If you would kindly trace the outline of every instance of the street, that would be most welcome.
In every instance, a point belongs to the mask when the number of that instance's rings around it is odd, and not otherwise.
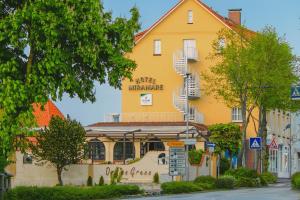
[[[164,200],[168,199],[169,200],[173,199],[180,200],[300,200],[300,192],[295,191],[291,189],[290,185],[285,183],[281,183],[276,185],[265,188],[244,189],[231,191],[225,191],[211,192],[192,194],[175,195],[155,197],[139,198],[137,199],[150,200]]]

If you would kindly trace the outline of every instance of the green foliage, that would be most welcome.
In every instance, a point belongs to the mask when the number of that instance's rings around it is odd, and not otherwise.
[[[261,186],[268,186],[268,183],[264,176],[259,175],[261,176],[259,176]]]
[[[242,178],[240,177],[249,178],[258,178],[259,176],[256,170],[245,168],[240,168],[236,169],[232,169],[225,172],[225,175],[227,175],[235,177],[237,179]]]
[[[233,189],[235,185],[235,178],[232,176],[223,176],[219,177],[216,181],[216,187],[222,189]]]
[[[224,173],[230,169],[231,162],[226,158],[221,158],[220,161],[220,173],[221,175],[226,174]]]
[[[216,179],[214,177],[210,176],[201,176],[197,177],[194,181],[194,183],[201,187],[205,190],[209,190],[217,188],[216,187]]]
[[[5,172],[5,168],[9,163],[9,162],[4,156],[0,156],[0,173],[1,173]]]
[[[102,176],[100,176],[99,182],[99,186],[103,186],[104,184],[104,177]]]
[[[200,150],[193,149],[188,152],[188,156],[190,164],[200,164],[202,157],[203,154],[203,150],[199,149]]]
[[[30,144],[30,147],[35,158],[42,164],[49,162],[56,167],[58,176],[59,183],[62,185],[63,183],[61,178],[61,174],[64,169],[68,166],[72,164],[77,164],[84,156],[83,152],[85,141],[85,131],[79,122],[69,119],[62,119],[58,117],[53,117],[50,122],[49,127],[42,130],[36,135],[37,143],[35,144]]]
[[[136,66],[135,62],[123,55],[132,51],[134,44],[134,35],[140,28],[138,20],[140,15],[136,7],[131,9],[131,18],[127,19],[119,17],[114,18],[111,12],[106,12],[101,1],[69,0],[62,1],[58,0],[46,1],[39,0],[35,1],[0,1],[0,107],[4,111],[0,124],[1,150],[6,152],[10,150],[16,135],[27,132],[34,124],[32,103],[38,103],[45,104],[49,98],[54,100],[61,99],[65,92],[71,97],[77,96],[83,101],[95,101],[94,83],[98,81],[101,85],[107,81],[112,87],[121,88],[121,80],[125,78],[131,78],[132,72]]]
[[[159,174],[156,172],[153,177],[153,183],[159,184],[160,180],[159,179]]]
[[[88,176],[87,182],[87,186],[93,186],[93,178],[90,176]]]
[[[111,185],[115,185],[115,184],[120,182],[123,176],[124,172],[121,168],[117,167],[115,170],[111,171],[110,176],[110,183]]]
[[[128,185],[115,185],[113,186],[91,187],[51,187],[18,187],[11,190],[5,194],[4,200],[88,200],[107,199],[120,197],[128,195],[134,195],[142,193],[138,186]]]
[[[215,124],[208,127],[209,130],[211,134],[210,138],[210,141],[216,144],[215,151],[217,153],[222,153],[226,151],[227,150],[230,154],[232,156],[237,155],[238,153],[241,142],[242,136],[239,125],[232,123],[228,123],[230,124]]]
[[[236,179],[236,186],[241,187],[260,187],[261,183],[259,176],[258,178],[242,177],[240,177]]]
[[[196,183],[204,183],[215,184],[216,182],[216,178],[215,178],[211,176],[198,176],[200,177],[196,177],[194,181]]]
[[[273,174],[270,172],[265,172],[260,175],[260,176],[264,181],[265,179],[266,183],[270,184],[278,182],[277,181],[277,177]]]
[[[196,184],[192,182],[166,182],[168,183],[164,183],[161,185],[162,193],[167,194],[173,194],[188,193],[200,191],[204,190],[203,189],[203,188]]]
[[[300,172],[297,172],[293,174],[291,178],[291,183],[293,188],[296,189],[300,189]]]

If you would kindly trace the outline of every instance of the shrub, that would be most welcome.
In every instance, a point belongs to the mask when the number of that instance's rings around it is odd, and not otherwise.
[[[91,176],[89,176],[87,180],[87,186],[93,186],[93,180]]]
[[[260,175],[261,179],[263,179],[268,183],[270,184],[278,182],[277,181],[277,177],[273,174],[269,172],[265,172]]]
[[[120,182],[123,176],[124,172],[121,168],[117,167],[114,171],[111,171],[110,176],[110,183],[111,185],[115,185],[115,184]]]
[[[102,175],[99,180],[99,186],[103,186],[104,184],[104,179]]]
[[[197,177],[194,181],[196,183],[205,183],[214,184],[216,183],[216,179],[214,177],[210,176],[201,176]]]
[[[166,182],[168,183],[163,183],[161,186],[162,192],[165,194],[174,194],[185,193],[189,193],[198,191],[202,191],[203,189],[198,185],[192,182]]]
[[[216,181],[216,186],[217,188],[226,189],[233,189],[235,185],[235,180],[233,176],[223,176],[219,177]]]
[[[3,156],[0,156],[0,173],[1,173],[5,172],[5,168],[9,163],[7,159]]]
[[[159,184],[159,174],[157,173],[155,173],[153,177],[153,183]]]
[[[268,184],[267,180],[264,178],[265,177],[260,175],[259,177],[260,179],[260,184],[263,186],[267,186]]]
[[[236,179],[236,184],[234,184],[238,187],[259,187],[261,185],[260,178],[256,178],[242,177],[238,177],[240,178]]]
[[[188,156],[190,164],[200,164],[202,158],[203,152],[203,150],[198,150],[194,149],[188,152]]]
[[[230,169],[230,161],[229,160],[225,158],[221,158],[220,161],[220,174],[223,175],[226,171]]]
[[[298,189],[300,189],[300,179],[299,181],[300,177],[300,172],[297,172],[293,174],[291,178],[291,183],[293,188]]]
[[[238,179],[242,177],[249,178],[258,178],[259,176],[256,170],[245,168],[239,168],[237,169],[232,169],[225,172],[225,175],[233,176],[234,178]]]
[[[39,187],[41,188],[35,187],[18,187],[7,192],[4,197],[4,200],[89,200],[104,199],[120,197],[126,195],[134,195],[142,193],[138,186],[128,185],[112,185],[114,186],[92,187],[68,187],[64,186],[58,187]]]

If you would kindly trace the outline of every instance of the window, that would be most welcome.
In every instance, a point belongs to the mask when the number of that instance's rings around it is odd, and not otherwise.
[[[104,143],[97,139],[93,139],[88,142],[89,149],[89,153],[88,155],[89,159],[94,160],[105,160],[105,148]]]
[[[161,41],[159,40],[154,40],[154,55],[161,55]]]
[[[242,115],[241,108],[232,108],[232,121],[235,122],[242,122]]]
[[[226,42],[224,38],[220,38],[218,42],[218,53],[221,53],[224,49],[226,45]]]
[[[188,12],[188,24],[193,24],[193,12],[194,11],[190,10]]]

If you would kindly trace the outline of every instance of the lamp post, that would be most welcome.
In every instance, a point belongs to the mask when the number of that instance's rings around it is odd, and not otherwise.
[[[184,78],[186,78],[185,82],[186,86],[186,95],[185,93],[186,97],[186,139],[190,138],[189,137],[189,120],[190,116],[189,105],[189,79],[191,74],[190,73],[186,73],[186,77]],[[186,181],[189,181],[189,173],[188,154],[189,146],[187,145],[185,145],[186,157],[185,167],[186,169]]]

